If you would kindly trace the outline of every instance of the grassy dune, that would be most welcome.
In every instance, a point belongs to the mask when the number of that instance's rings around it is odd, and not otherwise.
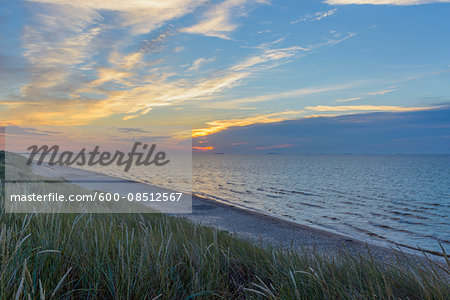
[[[262,247],[233,236],[229,233],[198,225],[179,218],[151,214],[6,214],[2,206],[0,214],[0,299],[44,299],[51,298],[74,299],[217,299],[353,299],[357,298],[384,299],[448,299],[450,292],[448,277],[448,266],[439,266],[432,263],[419,264],[416,259],[408,262],[406,257],[399,257],[403,263],[377,261],[373,258],[344,252],[332,257],[320,255],[314,251],[299,252],[291,250]]]

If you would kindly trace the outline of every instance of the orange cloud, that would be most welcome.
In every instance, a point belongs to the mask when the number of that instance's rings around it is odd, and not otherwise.
[[[204,152],[205,151],[213,150],[214,148],[213,146],[209,146],[201,147],[195,146],[193,147],[192,148],[192,149],[199,150]]]
[[[192,133],[192,137],[199,137],[209,135],[217,132],[222,131],[230,127],[241,126],[245,126],[255,124],[269,123],[278,122],[290,119],[293,117],[286,117],[289,116],[297,115],[304,111],[286,111],[282,112],[269,114],[241,119],[234,119],[213,121],[205,123],[210,126],[206,128],[194,129]]]

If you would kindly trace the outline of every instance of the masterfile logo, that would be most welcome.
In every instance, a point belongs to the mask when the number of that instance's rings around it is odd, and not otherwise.
[[[31,165],[37,157],[36,165],[41,165],[48,158],[47,164],[51,166],[57,165],[64,166],[70,166],[75,165],[80,167],[85,165],[90,166],[108,166],[114,164],[118,166],[124,166],[124,171],[128,172],[134,163],[137,166],[163,166],[169,163],[166,152],[156,150],[157,146],[156,144],[149,145],[145,143],[135,142],[130,152],[126,154],[118,150],[113,153],[109,151],[99,152],[100,146],[95,146],[92,151],[88,151],[83,147],[78,153],[70,151],[64,151],[60,153],[60,147],[57,145],[50,146],[46,145],[41,146],[35,145],[28,147],[27,150],[31,151],[27,161],[27,165]],[[139,152],[139,148],[143,150]]]

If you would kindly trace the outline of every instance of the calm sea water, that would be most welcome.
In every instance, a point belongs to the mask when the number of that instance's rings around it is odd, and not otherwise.
[[[270,214],[302,224],[348,235],[358,239],[374,243],[387,244],[397,243],[428,250],[440,251],[439,242],[450,253],[450,155],[194,155],[192,168],[193,182],[192,188],[193,192],[210,198]],[[129,178],[186,192],[190,186],[186,180],[178,180],[171,174],[155,173],[142,171],[127,174]],[[124,173],[120,169],[116,175],[113,169],[109,174],[123,177]]]
[[[450,249],[450,155],[257,155],[198,155],[193,157],[193,192],[212,198],[265,212],[303,224],[349,235],[365,241],[384,243],[398,243],[429,250],[440,250],[439,241],[448,253]]]

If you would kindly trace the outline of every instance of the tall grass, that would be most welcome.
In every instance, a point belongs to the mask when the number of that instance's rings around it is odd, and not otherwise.
[[[392,261],[380,261],[372,257],[342,251],[333,256],[326,256],[313,250],[297,251],[257,245],[222,231],[192,223],[184,219],[154,214],[6,214],[2,208],[0,214],[0,299],[7,299],[185,299],[410,299],[449,299],[448,266],[441,266],[403,257],[399,263]]]
[[[194,224],[179,218],[156,215],[80,215],[32,214],[22,215],[6,214],[2,212],[0,216],[1,227],[0,242],[0,294],[2,299],[49,298],[53,296],[59,298],[149,299],[158,297],[162,299],[209,298],[221,297],[226,299],[247,298],[318,299],[322,298],[423,299],[447,299],[450,294],[448,279],[444,270],[430,264],[419,265],[417,260],[399,264],[385,263],[366,257],[344,252],[332,257],[323,256],[314,251],[300,253],[296,251],[264,248],[235,237],[225,232]]]

